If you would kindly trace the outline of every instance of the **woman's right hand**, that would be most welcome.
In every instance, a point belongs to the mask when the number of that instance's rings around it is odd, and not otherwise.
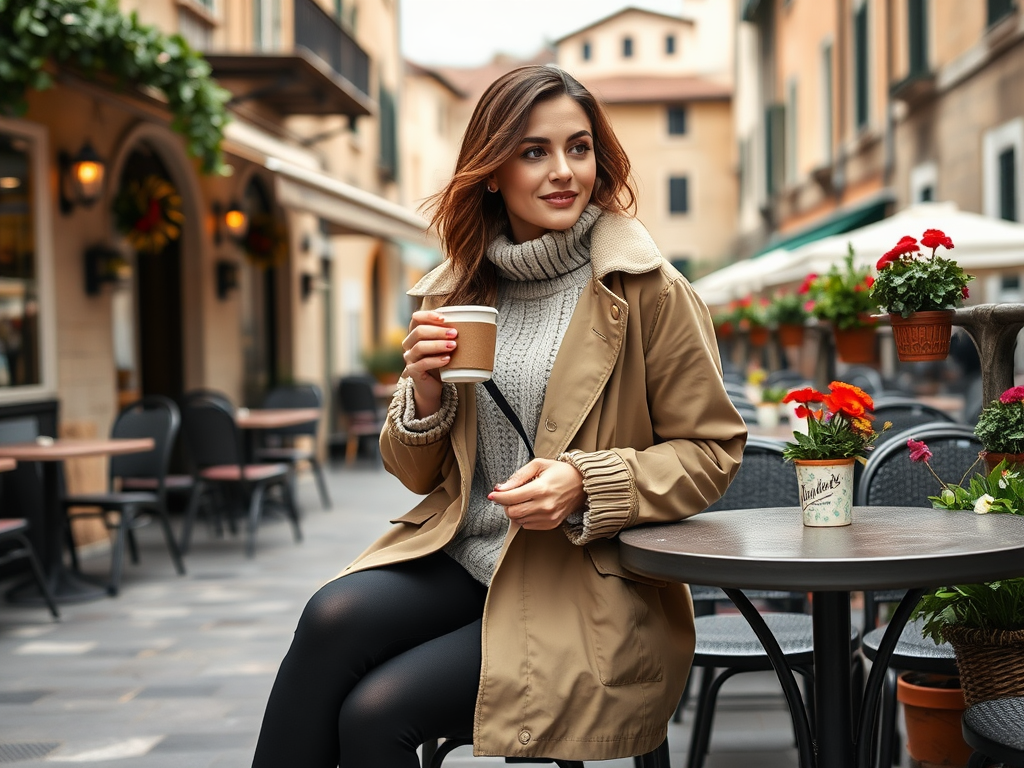
[[[413,384],[417,419],[437,412],[440,408],[442,386],[439,370],[450,361],[451,354],[456,346],[457,330],[443,326],[444,317],[436,311],[422,310],[412,314],[412,328],[403,342],[406,371]]]

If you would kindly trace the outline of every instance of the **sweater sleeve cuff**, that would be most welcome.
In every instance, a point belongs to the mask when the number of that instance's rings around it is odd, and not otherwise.
[[[454,384],[446,383],[442,385],[441,406],[437,412],[422,418],[416,418],[414,392],[412,380],[408,378],[399,379],[399,384],[388,410],[388,428],[390,433],[403,444],[411,446],[419,446],[431,444],[439,441],[447,436],[454,422],[458,403],[457,391]]]
[[[597,539],[612,537],[635,520],[638,513],[638,501],[635,483],[625,463],[619,455],[612,451],[605,450],[589,453],[574,451],[561,454],[558,459],[570,464],[581,473],[587,500],[585,509],[580,513],[572,513],[563,524],[563,529],[571,542],[577,545],[583,545]]]

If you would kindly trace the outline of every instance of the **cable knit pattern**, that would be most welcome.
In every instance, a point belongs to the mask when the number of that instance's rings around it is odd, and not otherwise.
[[[457,390],[454,384],[446,383],[442,385],[441,405],[437,413],[417,419],[415,413],[414,387],[411,378],[401,378],[389,407],[387,420],[389,432],[404,444],[414,446],[431,444],[447,436],[455,419],[458,402]]]
[[[487,257],[495,266],[499,278],[497,308],[499,312],[494,380],[516,412],[529,436],[536,433],[549,378],[559,346],[581,294],[591,277],[589,256],[590,230],[602,211],[590,205],[571,229],[547,233],[535,240],[516,245],[503,236],[498,237],[487,250]],[[457,535],[444,550],[464,567],[478,581],[489,584],[507,533],[508,519],[501,506],[487,500],[487,493],[530,460],[521,438],[483,388],[477,384],[477,456],[467,515]]]

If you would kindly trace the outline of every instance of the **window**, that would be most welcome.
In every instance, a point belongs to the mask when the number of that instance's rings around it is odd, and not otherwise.
[[[855,128],[861,128],[867,125],[869,117],[868,49],[868,31],[867,4],[866,0],[854,11],[853,29],[854,75],[854,106]]]
[[[821,73],[822,117],[824,160],[827,165],[832,163],[834,153],[833,120],[833,47],[831,41],[822,46]]]
[[[1012,13],[1016,5],[1014,0],[987,0],[987,25],[991,27]]]
[[[343,0],[335,0],[334,5],[334,10],[335,18],[340,22],[343,16]]]
[[[691,259],[687,256],[674,256],[670,261],[671,265],[685,277],[691,280]]]
[[[797,176],[797,108],[797,83],[796,78],[791,78],[788,83],[786,113],[786,133],[785,156],[786,179],[788,183],[795,183]]]
[[[591,42],[587,41],[582,44],[582,60],[589,61],[592,56]]]
[[[254,0],[253,5],[254,41],[256,50],[277,50],[280,46],[280,33],[282,20],[281,0]]]
[[[986,132],[983,138],[983,205],[984,215],[1011,221],[1024,221],[1024,203],[1021,192],[1024,187],[1024,118],[1018,117]]]
[[[687,111],[685,107],[681,106],[669,107],[667,111],[668,121],[668,131],[669,135],[684,135],[687,131]]]
[[[909,75],[914,76],[928,71],[927,21],[925,0],[908,0],[908,39],[909,61]]]
[[[996,301],[999,303],[1017,303],[1022,300],[1020,275],[1003,275],[1000,277],[999,292]]]
[[[770,196],[782,188],[784,179],[785,161],[785,106],[780,104],[767,106],[765,118],[765,169],[766,193]]]
[[[688,195],[688,178],[684,176],[679,177],[671,177],[669,180],[669,212],[675,214],[684,214],[689,212]]]
[[[393,181],[397,179],[398,173],[397,124],[396,104],[394,94],[381,86],[379,93],[380,148],[379,167],[382,176],[388,180]]]
[[[22,399],[31,388],[41,392],[44,386],[53,390],[54,353],[56,348],[52,308],[52,275],[50,231],[54,228],[50,218],[45,160],[47,154],[45,129],[28,123],[0,118],[0,399],[10,396]]]
[[[911,203],[926,202],[935,200],[937,193],[937,180],[938,168],[936,162],[927,162],[916,165],[911,169],[909,179],[910,184],[909,197]]]
[[[630,36],[623,39],[622,51],[624,58],[631,58],[633,55],[633,40]]]
[[[666,55],[674,55],[676,51],[676,40],[674,35],[670,34],[665,36],[665,51]]]

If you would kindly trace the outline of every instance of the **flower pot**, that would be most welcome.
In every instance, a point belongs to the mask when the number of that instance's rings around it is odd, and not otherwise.
[[[734,328],[732,322],[724,322],[716,327],[716,332],[718,339],[725,341],[731,339],[734,334]]]
[[[1024,697],[1024,629],[1008,630],[985,630],[955,625],[948,625],[943,628],[943,638],[952,645],[956,658],[965,700],[969,706],[982,701],[1008,697]]]
[[[777,336],[780,344],[784,347],[789,347],[802,346],[804,339],[805,329],[803,325],[793,324],[780,324],[777,329]]]
[[[904,672],[897,678],[897,699],[902,703],[905,721],[907,753],[915,760],[929,765],[966,767],[973,751],[963,739],[961,728],[961,717],[966,707],[963,692],[956,677],[915,672]]]
[[[750,328],[748,337],[750,345],[757,347],[762,347],[767,344],[769,336],[769,329],[765,326],[755,326]]]
[[[794,460],[798,483],[804,525],[811,527],[834,527],[850,525],[852,521],[855,458],[848,459]]]
[[[889,315],[898,356],[901,361],[920,361],[943,360],[948,356],[951,337],[953,310],[918,311],[905,318],[898,314]]]
[[[1024,453],[1003,453],[986,451],[982,451],[981,455],[989,473],[1004,459],[1008,465],[1015,465],[1020,469],[1024,469]]]
[[[758,426],[764,429],[773,429],[779,426],[780,420],[780,410],[778,404],[774,403],[759,403],[756,407]]]
[[[834,334],[837,354],[843,362],[854,364],[873,363],[876,356],[875,338],[876,336],[874,324],[847,329],[834,328]]]

